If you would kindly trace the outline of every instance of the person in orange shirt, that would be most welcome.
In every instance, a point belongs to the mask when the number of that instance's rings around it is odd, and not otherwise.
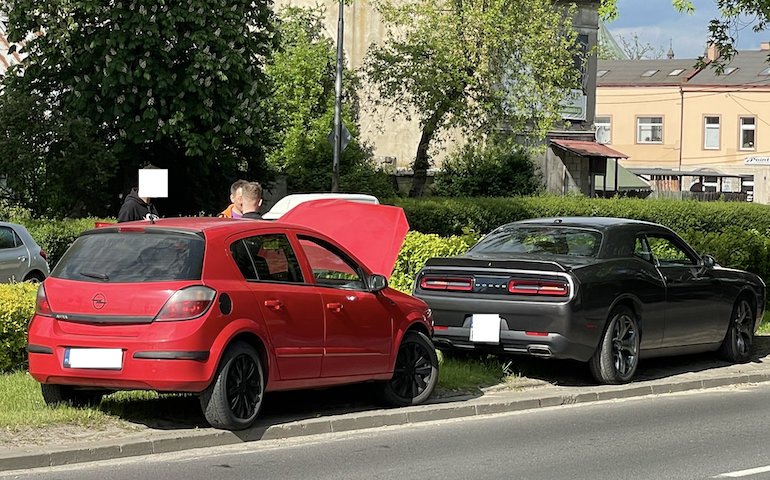
[[[242,198],[243,186],[248,183],[246,180],[238,179],[230,186],[230,196],[231,204],[226,209],[221,212],[218,216],[222,218],[241,218],[243,214],[242,211]]]

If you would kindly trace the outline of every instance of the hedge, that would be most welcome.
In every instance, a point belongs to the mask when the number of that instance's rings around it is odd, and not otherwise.
[[[10,372],[24,367],[26,363],[26,356],[25,349],[27,341],[26,335],[27,323],[34,311],[37,285],[26,283],[16,283],[12,284],[0,284],[0,372]]]
[[[750,203],[732,202],[705,202],[670,200],[650,200],[625,198],[593,199],[581,196],[540,196],[536,197],[492,198],[456,198],[390,199],[387,203],[403,207],[412,230],[444,236],[458,235],[469,229],[480,234],[486,233],[505,223],[532,218],[559,216],[601,216],[630,218],[660,223],[680,233],[693,230],[705,232],[722,232],[730,226],[745,230],[754,229],[763,234],[770,229],[770,206]]]

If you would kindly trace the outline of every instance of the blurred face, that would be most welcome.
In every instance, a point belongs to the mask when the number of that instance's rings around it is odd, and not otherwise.
[[[239,211],[242,211],[243,205],[243,190],[240,186],[232,196],[231,194],[230,199],[231,201]]]

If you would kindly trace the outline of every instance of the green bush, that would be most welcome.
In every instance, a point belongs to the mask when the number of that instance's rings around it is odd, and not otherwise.
[[[26,283],[0,284],[0,372],[4,373],[23,368],[26,362],[25,346],[27,341],[26,334],[27,324],[34,311],[37,285]]]
[[[484,197],[524,195],[534,194],[543,189],[542,175],[524,148],[508,141],[493,139],[484,143],[469,143],[448,157],[435,177],[431,190],[434,195],[452,197]]]
[[[693,230],[705,232],[721,232],[731,226],[744,230],[755,229],[761,233],[770,229],[770,206],[749,203],[727,202],[705,202],[670,200],[650,200],[626,198],[592,199],[581,196],[537,196],[533,197],[492,198],[434,198],[416,199],[398,198],[388,202],[404,208],[412,230],[446,236],[461,234],[465,228],[480,233],[486,233],[503,224],[524,219],[557,216],[601,216],[630,218],[660,223],[678,232]]]
[[[433,234],[424,234],[417,232],[409,232],[399,253],[394,270],[389,281],[390,286],[405,293],[411,293],[415,276],[429,258],[450,256],[462,254],[477,241],[477,237],[470,235],[443,238]]]

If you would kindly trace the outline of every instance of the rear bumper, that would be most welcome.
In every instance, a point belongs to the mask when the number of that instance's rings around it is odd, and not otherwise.
[[[196,329],[193,322],[182,327],[171,323],[146,326],[147,334],[120,337],[67,334],[57,327],[57,321],[51,318],[35,316],[30,329],[28,350],[30,374],[41,383],[112,389],[136,389],[172,392],[201,392],[209,385],[216,367],[216,356],[210,351],[213,338]],[[88,368],[71,368],[65,366],[65,353],[68,348],[89,348],[120,349],[122,354],[121,369]],[[163,340],[146,341],[147,338]]]
[[[434,342],[438,348],[495,353],[522,354],[535,356],[588,361],[594,353],[603,331],[604,320],[588,320],[574,298],[568,302],[533,302],[514,301],[495,298],[454,298],[449,296],[420,294],[420,298],[427,302],[432,309],[435,329]],[[472,318],[473,314],[495,314],[500,316],[500,341],[494,344],[470,341]]]

